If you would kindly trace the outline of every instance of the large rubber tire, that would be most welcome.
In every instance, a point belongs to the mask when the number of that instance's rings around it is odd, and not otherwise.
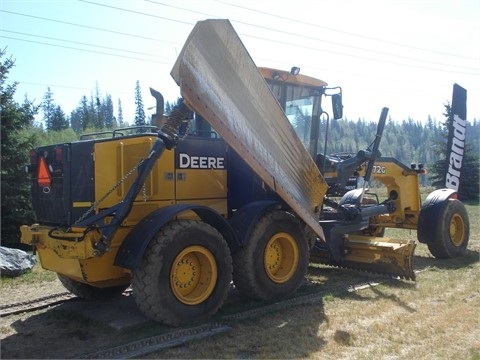
[[[235,285],[242,295],[255,299],[268,300],[285,296],[295,292],[302,283],[306,273],[309,261],[309,246],[299,223],[293,215],[283,211],[275,210],[265,214],[255,225],[245,247],[235,253],[233,257],[234,265],[233,277]]]
[[[434,257],[443,259],[448,258],[452,258],[461,256],[465,254],[468,245],[469,237],[469,220],[467,212],[463,203],[455,199],[447,199],[438,214],[438,218],[433,221],[433,223],[425,224],[418,226],[427,226],[427,231],[425,232],[427,245],[431,253]]]
[[[57,276],[64,287],[70,292],[80,298],[88,300],[101,300],[108,299],[113,297],[120,296],[125,290],[129,286],[116,286],[112,287],[102,288],[97,287],[74,280],[63,275],[57,273]]]
[[[208,317],[216,313],[223,304],[230,289],[232,278],[232,260],[228,245],[220,233],[210,225],[199,221],[189,220],[169,221],[148,244],[138,269],[133,270],[132,286],[134,298],[137,305],[144,314],[156,321],[171,325],[177,326],[186,322]]]

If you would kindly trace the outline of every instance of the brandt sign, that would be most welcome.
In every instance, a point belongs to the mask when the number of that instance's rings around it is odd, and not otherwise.
[[[466,120],[466,99],[467,93],[465,89],[454,83],[452,102],[452,107],[449,132],[447,152],[447,156],[446,179],[445,186],[458,192],[461,171],[463,163],[463,159],[465,150],[466,130],[467,121]]]

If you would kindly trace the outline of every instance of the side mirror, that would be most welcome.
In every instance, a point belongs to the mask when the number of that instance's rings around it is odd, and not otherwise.
[[[332,102],[333,118],[336,119],[341,119],[343,116],[343,110],[342,97],[341,93],[337,93],[339,94],[333,94],[332,97]]]

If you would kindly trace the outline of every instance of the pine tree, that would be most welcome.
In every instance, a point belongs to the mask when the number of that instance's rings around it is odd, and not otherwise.
[[[82,120],[81,109],[77,108],[73,110],[70,115],[70,121],[72,129],[77,133],[81,131],[82,127]]]
[[[118,124],[120,127],[124,126],[123,115],[123,111],[122,106],[121,99],[118,99]]]
[[[95,91],[95,95],[92,95],[91,100],[91,109],[93,116],[95,129],[101,130],[102,129],[106,126],[105,123],[105,103],[101,100],[101,96],[99,86],[97,81]]]
[[[59,105],[57,105],[54,109],[52,121],[51,123],[52,125],[50,130],[59,131],[64,130],[69,128],[69,123],[63,111]]]
[[[105,127],[108,129],[111,129],[116,127],[116,121],[114,115],[113,103],[112,100],[111,95],[107,94],[104,102],[102,105],[103,115]]]
[[[47,131],[48,130],[52,130],[52,123],[55,106],[53,95],[53,93],[50,88],[48,86],[47,91],[44,95],[43,100],[41,106],[43,113],[43,119],[45,123]]]
[[[167,100],[164,105],[164,111],[165,113],[169,113],[172,109],[174,105],[175,104],[172,104]]]
[[[33,124],[34,117],[39,109],[26,99],[21,106],[13,100],[16,89],[17,83],[5,86],[5,82],[10,71],[14,65],[14,61],[10,58],[2,61],[5,51],[0,50],[0,88],[1,122],[1,209],[2,219],[1,223],[2,245],[17,245],[19,241],[19,225],[32,223],[34,219],[30,203],[30,179],[25,174],[24,167],[29,161],[29,151],[33,146],[34,138],[22,136],[22,130],[30,128]]]
[[[139,81],[137,79],[136,83],[135,92],[135,103],[136,107],[135,114],[135,119],[134,124],[137,125],[144,125],[146,124],[145,120],[146,118],[142,97],[140,85]]]
[[[90,127],[94,127],[95,126],[94,117],[94,109],[92,108],[92,104],[88,102],[87,96],[83,96],[83,97],[81,101],[82,122],[82,126],[83,130],[85,130]]]
[[[69,128],[69,122],[60,106],[55,104],[53,93],[49,86],[43,98],[41,107],[43,111],[45,124],[48,131],[60,131]]]

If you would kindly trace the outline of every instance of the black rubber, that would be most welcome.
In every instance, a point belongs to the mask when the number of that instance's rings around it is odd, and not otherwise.
[[[191,321],[212,316],[223,304],[230,289],[232,278],[232,260],[227,243],[218,231],[211,226],[200,221],[188,220],[178,220],[167,223],[150,242],[138,268],[133,271],[132,287],[135,301],[142,312],[150,318],[163,323],[176,326]],[[174,259],[186,248],[198,245],[206,248],[213,254],[218,271],[217,282],[211,295],[204,301],[195,305],[189,305],[182,302],[175,296],[170,283],[171,271]]]

